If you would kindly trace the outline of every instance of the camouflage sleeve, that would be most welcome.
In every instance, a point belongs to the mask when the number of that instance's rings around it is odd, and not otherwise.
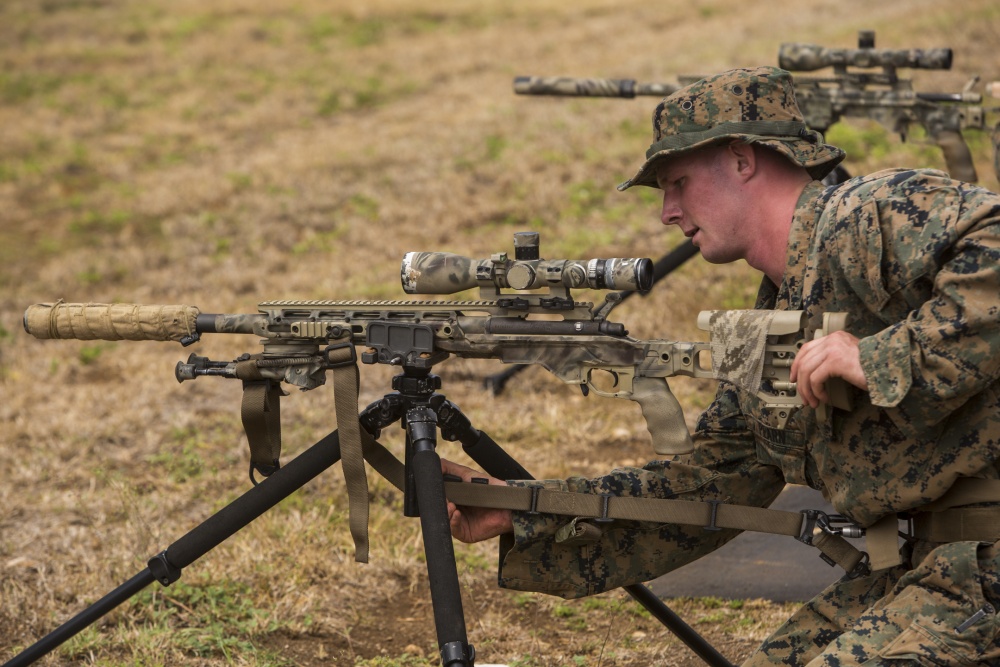
[[[584,596],[651,579],[709,553],[737,535],[738,531],[728,530],[708,532],[698,527],[621,520],[600,527],[584,519],[514,512],[515,544],[502,558],[499,585],[509,588],[543,592],[568,598]],[[723,384],[715,402],[700,418],[695,437],[696,448],[693,453],[668,460],[652,461],[642,468],[620,468],[603,477],[509,483],[540,486],[582,493],[704,500],[713,499],[725,502],[763,506],[773,501],[784,485],[778,469],[757,463],[754,442],[746,427],[735,390]]]
[[[898,310],[900,318],[883,330],[860,341],[861,357],[873,404],[894,409],[910,429],[931,428],[1000,377],[1000,308],[997,300],[1000,289],[1000,196],[983,189],[949,182],[950,187],[934,187],[901,201],[897,198],[861,214],[878,219],[860,221],[877,227],[883,246],[877,274],[867,276],[875,291],[885,291],[879,300],[886,316]]]

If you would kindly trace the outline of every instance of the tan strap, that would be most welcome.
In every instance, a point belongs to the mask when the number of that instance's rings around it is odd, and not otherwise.
[[[446,488],[448,499],[458,505],[477,506],[602,519],[629,520],[704,526],[711,529],[737,529],[800,537],[804,518],[801,513],[721,503],[644,497],[623,497],[569,492],[533,487],[516,487],[448,482]]]
[[[332,368],[336,418],[338,426],[343,470],[348,493],[350,530],[355,544],[355,561],[368,563],[369,546],[368,533],[369,507],[368,488],[358,411],[359,376],[353,344],[349,341],[345,344],[327,348],[326,354]]]
[[[842,536],[830,533],[816,528],[813,534],[812,545],[820,550],[826,558],[842,568],[848,573],[854,573],[860,564],[867,559],[867,554],[859,550],[845,540]]]
[[[852,573],[866,555],[851,545],[841,536],[826,532],[819,528],[809,530],[809,535],[803,534],[809,525],[803,513],[715,502],[639,497],[627,497],[566,492],[533,486],[502,486],[448,481],[445,485],[448,499],[458,505],[494,508],[591,518],[599,522],[610,520],[629,520],[701,526],[708,530],[735,529],[791,536],[817,547],[828,559]]]
[[[871,566],[874,571],[899,565],[902,561],[899,549],[899,533],[898,518],[896,514],[891,514],[881,518],[874,524],[867,528],[865,533],[866,547],[871,558]]]
[[[236,377],[243,380],[243,396],[241,406],[241,418],[247,438],[250,451],[250,479],[256,485],[255,472],[267,477],[280,468],[281,440],[280,399],[282,392],[279,383],[262,377],[258,364],[263,355],[258,354],[236,363]]]
[[[253,474],[255,470],[265,477],[269,476],[279,469],[281,448],[280,403],[281,389],[278,384],[267,380],[245,382],[241,407],[241,417],[250,450],[250,479],[256,483]]]
[[[390,482],[396,489],[403,491],[405,483],[405,469],[403,464],[388,450],[376,440],[365,430],[361,428],[361,436],[365,460],[384,478]]]

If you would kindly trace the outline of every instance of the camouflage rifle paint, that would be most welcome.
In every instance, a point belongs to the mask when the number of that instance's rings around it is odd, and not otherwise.
[[[640,84],[630,79],[576,78],[568,77],[545,77],[521,76],[514,79],[514,90],[516,94],[531,95],[613,97],[631,98],[638,95],[664,97],[675,92],[680,86],[673,84]]]
[[[580,260],[552,259],[512,260],[503,255],[489,259],[475,259],[445,252],[406,252],[401,265],[401,282],[404,292],[411,294],[452,294],[477,287],[508,288],[519,290],[535,290],[545,288],[600,289],[631,291],[650,288],[652,281],[652,262],[646,258],[615,258]]]
[[[961,134],[964,129],[986,130],[987,110],[981,106],[982,94],[966,91],[952,94],[915,92],[911,79],[899,78],[895,68],[951,69],[952,49],[831,49],[812,44],[786,43],[779,48],[778,66],[794,72],[834,67],[834,74],[826,76],[794,76],[796,98],[808,125],[815,130],[826,132],[830,126],[846,117],[871,119],[905,139],[911,125],[920,125],[941,149],[951,175],[958,180],[973,182],[979,180],[970,152]],[[848,67],[867,69],[881,67],[881,71],[849,71]],[[995,173],[1000,180],[1000,164]]]

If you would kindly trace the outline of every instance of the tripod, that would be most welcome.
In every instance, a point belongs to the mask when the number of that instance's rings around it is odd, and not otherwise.
[[[440,457],[436,451],[438,428],[445,440],[460,441],[465,452],[490,475],[504,479],[532,479],[529,473],[486,434],[474,428],[466,416],[437,391],[442,383],[427,364],[420,368],[403,364],[403,372],[392,379],[393,392],[372,404],[358,416],[362,426],[375,439],[385,427],[398,422],[406,429],[404,461],[400,472],[398,460],[385,450],[364,453],[374,467],[391,481],[403,478],[404,516],[420,517],[438,643],[442,667],[474,667],[475,650],[468,640],[453,544],[448,520]],[[154,582],[167,586],[180,578],[182,570],[341,459],[340,438],[335,430],[148,561],[148,567],[8,661],[3,667],[29,666]],[[708,664],[714,667],[733,667],[728,661],[643,585],[631,585],[625,589]]]

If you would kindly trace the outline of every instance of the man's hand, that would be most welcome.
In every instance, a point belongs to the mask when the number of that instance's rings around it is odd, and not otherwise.
[[[451,531],[453,536],[463,542],[472,543],[495,537],[513,530],[512,515],[510,510],[474,507],[466,507],[460,508],[449,500],[447,506]],[[474,478],[487,478],[490,484],[506,486],[505,482],[456,463],[442,459],[442,473],[458,476],[465,482],[469,482]]]
[[[805,343],[796,355],[790,371],[790,380],[797,383],[797,393],[808,406],[815,408],[822,402],[828,402],[829,398],[825,384],[831,378],[838,377],[855,386],[867,391],[868,384],[860,363],[859,342],[858,338],[844,331],[837,331],[828,335]]]

